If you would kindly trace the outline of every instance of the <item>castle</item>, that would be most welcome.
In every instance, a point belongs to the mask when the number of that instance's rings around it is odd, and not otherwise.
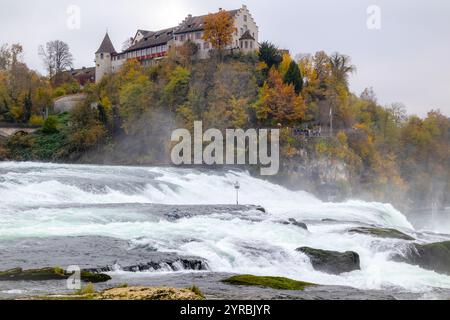
[[[131,40],[131,46],[127,49],[120,53],[117,53],[108,34],[106,34],[99,48],[95,54],[95,81],[99,82],[104,76],[118,71],[126,60],[130,59],[137,59],[143,65],[150,65],[165,57],[170,49],[175,46],[183,45],[187,41],[191,41],[197,45],[198,49],[198,58],[203,59],[207,58],[211,49],[211,44],[203,40],[205,15],[201,16],[196,16],[188,15],[182,23],[175,27],[157,31],[138,30],[135,35]],[[236,30],[234,34],[232,44],[226,49],[233,49],[240,50],[245,53],[253,51],[258,48],[258,37],[259,29],[254,20],[247,7],[244,4],[240,9],[227,11],[234,20]]]

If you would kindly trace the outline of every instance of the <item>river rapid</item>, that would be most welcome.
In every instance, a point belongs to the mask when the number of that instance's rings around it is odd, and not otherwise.
[[[375,238],[369,235],[353,234],[346,232],[353,227],[374,225],[385,228],[393,228],[412,236],[421,244],[449,240],[450,236],[423,230],[416,230],[404,215],[389,204],[350,201],[342,203],[325,203],[305,191],[294,192],[272,183],[252,177],[246,172],[147,167],[120,167],[2,162],[0,166],[0,251],[5,252],[10,243],[30,239],[53,239],[68,237],[107,237],[129,242],[130,247],[146,248],[152,251],[204,258],[207,262],[208,272],[228,274],[250,274],[270,276],[283,276],[328,286],[344,286],[364,290],[382,290],[388,292],[411,292],[423,298],[443,297],[435,293],[450,291],[450,277],[407,264],[390,261],[391,256],[407,249],[409,242],[404,240]],[[332,275],[315,271],[307,257],[297,252],[296,248],[305,246],[325,250],[358,252],[361,262],[361,270],[339,275]],[[225,209],[195,212],[198,205],[234,205],[236,196],[233,185],[237,181],[241,184],[240,204],[263,206],[267,213],[256,210]],[[171,218],[161,212],[181,205],[188,206],[190,213]],[[18,260],[9,250],[0,260],[0,271],[10,267]],[[307,223],[308,230],[281,222],[290,219]],[[119,265],[111,274],[124,275]],[[15,292],[10,288],[3,288],[0,282],[0,292]],[[190,270],[171,270],[175,273],[186,272]],[[43,248],[41,254],[52,255]],[[133,279],[140,274],[132,274]]]

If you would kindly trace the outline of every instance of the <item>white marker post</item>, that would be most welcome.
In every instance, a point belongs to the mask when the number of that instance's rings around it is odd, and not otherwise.
[[[236,190],[236,204],[239,205],[239,196],[240,184],[237,180],[235,184],[234,183],[234,187]]]

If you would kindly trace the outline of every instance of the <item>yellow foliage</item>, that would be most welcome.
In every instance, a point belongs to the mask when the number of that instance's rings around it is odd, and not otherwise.
[[[42,126],[44,122],[44,118],[41,116],[37,115],[33,115],[30,117],[29,124],[32,125],[37,125]]]
[[[210,14],[205,17],[204,24],[204,30],[205,28],[203,39],[204,40],[212,44],[213,47],[219,50],[222,50],[232,43],[233,34],[236,30],[234,25],[234,21],[231,16],[227,11],[221,10],[214,14]]]
[[[279,72],[274,68],[272,68],[269,73],[268,81],[264,84],[260,91],[259,99],[255,105],[257,118],[261,121],[271,122],[272,125],[291,123],[297,121],[304,119],[306,107],[302,97],[296,94],[294,86],[285,84]]]
[[[282,77],[284,77],[287,72],[292,61],[290,54],[286,53],[284,53],[282,62],[281,63],[279,67],[279,71]]]

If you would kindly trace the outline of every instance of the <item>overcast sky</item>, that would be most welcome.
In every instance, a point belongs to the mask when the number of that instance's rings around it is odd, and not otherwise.
[[[349,55],[359,71],[351,79],[352,90],[359,94],[366,87],[373,87],[381,104],[401,102],[406,105],[409,113],[424,116],[429,109],[441,109],[446,115],[450,115],[450,0],[279,0],[275,1],[257,0],[89,0],[0,0],[0,43],[21,43],[25,50],[24,60],[32,68],[43,72],[43,66],[37,54],[39,45],[51,40],[59,39],[68,43],[75,58],[75,67],[94,66],[94,53],[98,48],[107,29],[117,50],[120,50],[126,38],[134,35],[137,29],[155,30],[175,26],[188,14],[198,15],[216,11],[220,7],[227,9],[240,8],[243,2],[248,6],[260,28],[260,40],[268,40],[283,48],[289,49],[293,55],[323,50],[329,53],[336,51]],[[367,7],[377,5],[381,10],[381,30],[370,30],[367,26]],[[79,29],[70,30],[67,25],[69,5],[77,5],[81,10],[81,24]]]

